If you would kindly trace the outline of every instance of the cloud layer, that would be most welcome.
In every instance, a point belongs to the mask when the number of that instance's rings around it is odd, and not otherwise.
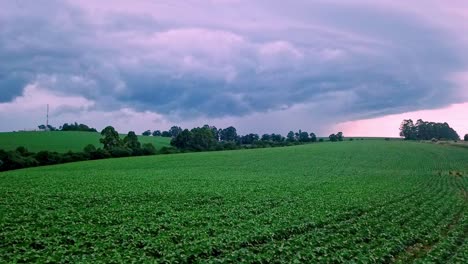
[[[299,128],[323,131],[333,123],[426,109],[432,109],[468,101],[467,55],[464,49],[468,41],[463,32],[468,29],[463,21],[468,17],[468,5],[462,1],[446,4],[442,1],[363,1],[295,1],[287,4],[283,1],[202,0],[172,1],[68,1],[0,1],[0,109],[11,103],[20,106],[13,112],[4,109],[0,117],[18,115],[29,110],[25,103],[18,104],[18,98],[31,94],[31,87],[55,96],[51,98],[37,98],[36,104],[54,104],[58,123],[65,118],[75,119],[95,113],[95,118],[88,121],[99,127],[104,127],[98,114],[132,111],[135,117],[148,113],[158,117],[137,126],[168,126],[171,122],[190,125],[196,122],[225,124],[234,123],[246,131],[265,131],[274,128],[278,132]],[[1,130],[18,129],[32,125],[10,123],[0,125]],[[62,97],[77,99],[60,108]],[[115,116],[103,122],[119,122]],[[27,118],[25,122],[41,122]]]

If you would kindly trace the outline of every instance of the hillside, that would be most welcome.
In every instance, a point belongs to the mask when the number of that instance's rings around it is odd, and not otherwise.
[[[468,227],[467,200],[468,174],[468,149],[424,143],[373,140],[333,143],[325,143],[279,148],[167,155],[82,162],[20,170],[0,173],[0,216],[1,237],[0,258],[7,262],[110,262],[232,262],[297,262],[310,263],[389,262],[406,263],[414,261],[442,263],[467,263],[468,242],[465,235]]]
[[[30,151],[37,152],[43,150],[55,151],[57,152],[64,153],[70,150],[73,151],[82,151],[85,146],[89,144],[93,144],[97,147],[102,147],[102,145],[98,142],[101,137],[100,133],[67,131],[55,131],[51,132],[16,132],[0,133],[0,149],[9,150],[15,149],[19,146],[24,146]],[[156,147],[158,149],[164,146],[170,146],[170,138],[157,137],[143,136],[139,136],[139,141],[142,143],[153,143]],[[125,137],[121,134],[121,138]]]

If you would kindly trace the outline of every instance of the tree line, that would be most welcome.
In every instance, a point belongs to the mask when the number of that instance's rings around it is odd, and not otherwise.
[[[103,159],[110,158],[135,156],[150,155],[154,155],[157,151],[153,144],[149,143],[141,144],[138,139],[135,132],[131,131],[122,139],[117,131],[113,127],[109,126],[102,130],[100,142],[104,147],[98,148],[91,144],[87,145],[82,152],[74,152],[70,151],[66,153],[61,153],[50,151],[40,151],[36,153],[28,151],[26,147],[19,147],[15,150],[10,151],[0,150],[0,171],[3,171],[38,166],[58,164],[79,161]]]
[[[407,140],[430,140],[435,139],[439,140],[443,139],[450,140],[459,140],[460,138],[456,131],[452,128],[445,122],[443,123],[429,122],[418,119],[415,124],[412,119],[406,119],[401,123],[400,130],[400,136],[404,137],[406,141]],[[465,140],[467,138],[465,135]]]
[[[37,166],[57,164],[78,161],[123,157],[173,153],[197,151],[212,151],[289,146],[308,143],[323,142],[323,138],[318,139],[315,134],[300,130],[296,132],[290,131],[286,137],[276,133],[259,135],[254,133],[239,135],[236,128],[232,126],[222,129],[214,126],[204,125],[204,126],[185,130],[178,126],[172,126],[168,131],[164,131],[160,134],[148,130],[142,134],[147,135],[171,137],[171,147],[162,147],[158,152],[152,143],[141,144],[135,132],[131,130],[125,137],[121,138],[118,132],[112,126],[108,126],[101,131],[101,139],[102,149],[91,144],[87,145],[82,152],[73,152],[61,153],[50,151],[40,151],[36,153],[28,151],[25,147],[19,147],[15,150],[10,151],[0,150],[0,171],[10,170]],[[72,124],[65,124],[60,127],[60,131],[90,131],[94,129],[76,122]],[[344,137],[342,132],[329,135],[329,142],[343,141]],[[50,130],[56,129],[51,126]]]
[[[172,138],[171,145],[182,151],[205,151],[228,150],[248,148],[281,147],[307,143],[311,143],[319,141],[323,141],[323,139],[317,140],[317,136],[312,131],[311,133],[300,130],[297,132],[290,131],[285,138],[280,134],[267,134],[259,135],[254,133],[250,133],[245,135],[238,135],[236,127],[231,126],[223,129],[219,129],[214,126],[206,125],[202,127],[191,128],[191,130],[178,128]],[[329,136],[330,141],[342,141],[344,137],[342,131]]]
[[[97,130],[96,129],[84,124],[79,124],[76,122],[68,124],[69,123],[65,123],[57,129],[57,128],[51,125],[40,125],[37,127],[41,130],[56,131],[72,131],[91,132],[97,132]]]

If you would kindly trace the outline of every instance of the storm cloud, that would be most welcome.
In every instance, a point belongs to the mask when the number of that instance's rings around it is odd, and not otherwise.
[[[345,3],[330,1],[247,1],[237,0],[197,1],[78,1],[14,1],[0,0],[0,104],[10,104],[25,94],[25,89],[32,86],[56,95],[92,102],[76,110],[76,116],[70,115],[74,108],[55,107],[55,115],[80,118],[85,110],[97,113],[117,113],[125,109],[140,113],[152,113],[166,120],[165,125],[176,122],[189,125],[195,122],[236,123],[241,126],[259,126],[251,130],[262,131],[273,127],[264,122],[266,116],[279,127],[279,132],[311,122],[319,129],[331,122],[339,122],[418,110],[438,108],[468,100],[467,86],[455,77],[467,73],[467,55],[463,48],[468,43],[462,33],[466,27],[462,20],[468,17],[468,6],[461,1],[444,5],[443,1],[400,1],[349,1]],[[17,128],[1,125],[3,130]]]

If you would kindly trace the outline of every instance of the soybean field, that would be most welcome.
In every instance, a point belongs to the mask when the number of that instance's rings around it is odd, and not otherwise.
[[[234,263],[288,263],[293,262],[322,263],[468,263],[468,149],[426,143],[373,140],[313,144],[290,147],[167,155],[101,160],[33,168],[0,173],[0,262],[74,262],[97,263],[119,262]]]

